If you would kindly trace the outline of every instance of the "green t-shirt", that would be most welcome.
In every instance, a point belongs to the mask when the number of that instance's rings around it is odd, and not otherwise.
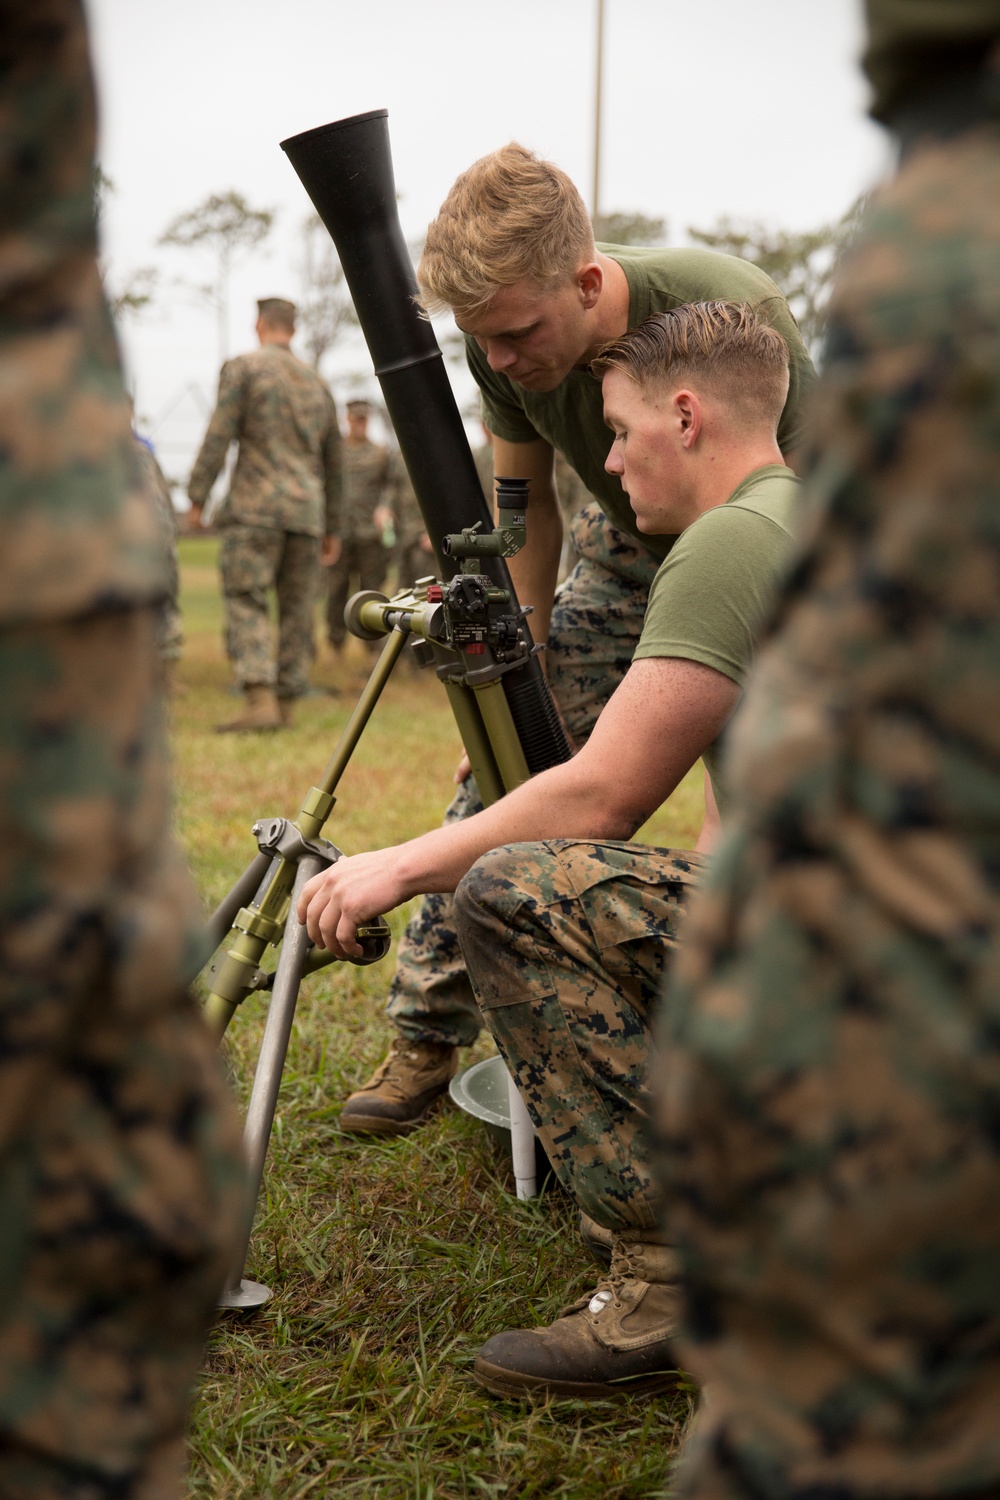
[[[681,534],[654,578],[635,659],[678,657],[708,665],[742,686],[753,657],[756,639],[772,604],[791,551],[799,497],[799,482],[788,468],[773,464],[753,471],[724,503],[703,514]],[[719,744],[717,739],[703,755],[720,805],[718,773]]]
[[[604,423],[601,382],[584,370],[575,370],[552,392],[533,392],[517,385],[506,376],[490,370],[485,355],[472,338],[466,338],[467,356],[472,373],[481,389],[483,418],[491,432],[509,442],[528,442],[543,438],[566,457],[590,494],[596,498],[613,524],[661,558],[668,554],[674,538],[644,535],[637,530],[633,513],[619,481],[603,469],[612,440]],[[617,261],[626,275],[630,292],[629,328],[637,326],[651,316],[691,302],[730,300],[752,304],[784,338],[789,348],[790,374],[789,393],[777,434],[782,453],[791,452],[801,439],[804,401],[816,375],[795,321],[779,288],[763,271],[746,261],[705,249],[624,248],[603,244],[597,248]]]

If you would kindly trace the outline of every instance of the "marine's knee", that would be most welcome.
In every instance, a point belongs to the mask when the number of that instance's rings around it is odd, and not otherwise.
[[[506,927],[513,925],[518,908],[524,903],[527,882],[526,875],[533,862],[533,852],[538,846],[528,844],[499,847],[482,856],[472,867],[459,884],[455,894],[455,908],[456,922],[460,936],[467,930],[500,924]]]

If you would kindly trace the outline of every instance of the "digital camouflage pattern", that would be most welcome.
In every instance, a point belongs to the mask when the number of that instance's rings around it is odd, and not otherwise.
[[[204,505],[223,465],[232,441],[240,447],[230,489],[215,519],[218,526],[243,525],[314,536],[339,533],[341,522],[341,438],[333,398],[319,374],[281,344],[270,344],[226,362],[221,371],[217,404],[189,479],[188,494],[193,504]]]
[[[670,1230],[682,1249],[690,1292],[681,1361],[708,1389],[679,1486],[693,1500],[944,1496],[1000,1490],[1000,931],[1000,124],[989,123],[950,140],[926,139],[906,156],[898,179],[877,197],[833,299],[827,368],[816,413],[812,533],[734,728],[730,751],[734,820],[691,912],[669,997],[660,1078]]]
[[[156,651],[156,606],[165,594],[164,556],[150,503],[135,483],[128,406],[96,268],[91,194],[95,119],[85,28],[79,0],[0,1],[4,66],[0,73],[0,888],[0,1493],[12,1500],[172,1500],[179,1492],[186,1405],[246,1188],[237,1128],[211,1044],[184,986],[201,958],[195,896],[169,832],[170,802]]]
[[[158,634],[160,655],[166,663],[179,659],[183,642],[183,629],[179,601],[179,569],[177,547],[178,522],[169,487],[154,453],[143,439],[133,436],[133,455],[138,471],[138,483],[154,509],[166,568],[167,594],[161,606]]]
[[[390,503],[386,493],[390,477],[390,457],[388,450],[365,439],[358,440],[347,439],[343,444],[343,498],[341,534],[344,541],[367,542],[380,539],[380,533],[372,514],[379,505]]]
[[[659,1209],[648,1156],[649,1091],[646,1081],[652,1049],[652,1024],[667,963],[678,940],[685,900],[704,866],[700,856],[686,851],[653,849],[628,843],[555,840],[496,849],[479,860],[457,888],[454,906],[458,933],[481,1012],[523,1097],[553,1168],[577,1204],[600,1225],[616,1231],[655,1228]]]
[[[155,611],[95,612],[68,622],[7,627],[0,635],[0,1200],[0,1491],[6,1497],[177,1495],[186,1407],[244,1200],[245,1175],[238,1129],[212,1044],[185,986],[201,960],[199,915],[187,872],[169,834],[170,789],[159,693]]]
[[[103,604],[135,605],[162,598],[166,587],[162,550],[148,501],[130,481],[132,443],[115,338],[98,277],[91,171],[95,128],[94,100],[79,9],[69,0],[38,0],[29,7],[1,0],[4,66],[0,76],[4,107],[0,125],[0,411],[0,623],[67,617]]]
[[[308,673],[315,654],[314,611],[320,577],[320,543],[315,536],[246,525],[229,525],[223,530],[219,552],[219,565],[225,605],[224,643],[239,687],[262,685],[274,688],[279,698],[294,699],[308,692]],[[278,616],[277,651],[267,598],[271,589],[276,593]]]
[[[608,523],[596,502],[586,505],[572,521],[571,536],[579,561],[557,592],[551,623],[547,661],[548,680],[568,730],[578,747],[586,741],[601,711],[627,672],[641,633],[649,587],[659,565],[657,560]],[[409,1041],[444,1042],[460,1046],[471,1045],[479,1031],[480,1017],[464,966],[454,925],[451,896],[438,894],[425,897],[401,938],[387,1005],[387,1016]],[[471,777],[458,791],[445,816],[445,823],[470,815],[482,807]]]

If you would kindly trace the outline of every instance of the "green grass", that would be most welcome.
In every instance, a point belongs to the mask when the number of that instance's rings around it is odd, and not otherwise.
[[[210,1342],[193,1418],[191,1494],[221,1499],[341,1495],[356,1500],[462,1500],[466,1497],[562,1497],[566,1500],[636,1500],[661,1493],[691,1406],[688,1392],[650,1402],[516,1406],[487,1398],[468,1372],[479,1345],[499,1329],[543,1323],[595,1280],[595,1268],[578,1242],[572,1206],[557,1190],[528,1205],[516,1201],[506,1159],[478,1124],[448,1106],[406,1141],[365,1144],[337,1132],[339,1102],[381,1060],[391,1033],[381,1014],[392,958],[369,969],[331,968],[302,987],[247,1273],[274,1288],[274,1298],[251,1320],[225,1314]],[[368,659],[357,642],[337,668],[321,653],[313,680],[339,693],[305,699],[294,731],[271,736],[214,736],[211,726],[237,711],[222,651],[213,541],[181,542],[186,642],[173,709],[178,825],[207,907],[218,901],[254,851],[248,827],[259,815],[292,814],[326,760],[364,679]],[[394,843],[436,824],[448,800],[460,746],[443,693],[431,675],[402,672],[390,685],[341,784],[327,835],[348,852]],[[701,819],[701,770],[692,773],[640,836],[650,842],[690,847]],[[231,1026],[226,1049],[236,1090],[245,1103],[262,1030],[265,1003],[251,999]],[[481,1039],[471,1057],[488,1056],[493,1044]],[[397,935],[407,913],[390,917]]]

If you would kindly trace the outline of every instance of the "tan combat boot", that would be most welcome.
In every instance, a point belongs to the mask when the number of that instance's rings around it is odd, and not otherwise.
[[[478,1353],[473,1372],[477,1381],[493,1394],[520,1399],[553,1396],[590,1400],[653,1393],[672,1388],[681,1376],[672,1346],[680,1308],[675,1251],[661,1242],[660,1232],[633,1230],[613,1235],[610,1273],[592,1292],[563,1311],[554,1323],[540,1329],[507,1331],[491,1338]]]
[[[397,1136],[407,1134],[423,1122],[434,1100],[445,1092],[458,1067],[458,1048],[446,1044],[411,1042],[399,1035],[393,1042],[387,1057],[363,1087],[350,1095],[342,1110],[339,1121],[341,1130],[351,1133]]]
[[[245,689],[245,708],[243,714],[233,721],[216,726],[216,732],[222,733],[248,732],[273,730],[282,727],[282,717],[274,691],[270,686],[259,685],[248,685]]]

